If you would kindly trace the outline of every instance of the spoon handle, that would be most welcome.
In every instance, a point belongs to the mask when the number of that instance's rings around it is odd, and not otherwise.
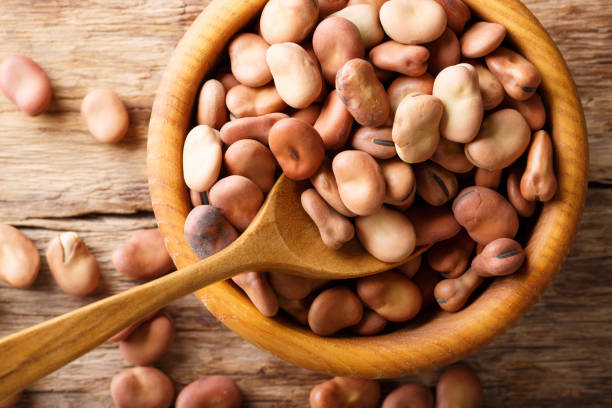
[[[235,251],[223,251],[203,261],[113,296],[101,300],[6,337],[0,341],[0,400],[13,393],[21,390],[33,382],[54,371],[96,347],[124,328],[149,314],[194,291],[209,284],[229,278],[246,269],[242,257],[236,256]]]

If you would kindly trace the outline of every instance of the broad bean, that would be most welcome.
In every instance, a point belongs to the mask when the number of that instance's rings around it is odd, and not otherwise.
[[[231,175],[217,181],[211,188],[208,193],[210,204],[219,209],[228,221],[239,231],[244,231],[252,221],[260,207],[263,201],[263,194],[260,188],[252,181],[245,177],[237,175]]]
[[[369,59],[373,65],[381,69],[400,73],[407,76],[416,77],[423,75],[427,70],[430,53],[428,49],[422,46],[416,45],[407,45],[394,41],[387,41],[371,49],[369,53]]]
[[[199,259],[204,259],[223,249],[233,242],[238,236],[238,232],[223,215],[220,210],[210,205],[202,205],[194,208],[188,215],[185,222],[184,229],[186,239],[191,248]]]
[[[436,408],[479,408],[483,406],[483,392],[482,385],[476,373],[468,366],[464,364],[457,364],[447,369],[439,379],[436,388]]]
[[[314,333],[323,336],[329,336],[344,328],[352,326],[360,322],[363,314],[363,307],[361,302],[357,296],[349,288],[338,286],[323,291],[314,299],[308,313],[308,322],[311,329]]]
[[[371,255],[384,262],[393,263],[405,261],[408,256],[414,251],[416,239],[415,230],[409,218],[400,212],[383,207],[373,214],[366,216],[360,216],[355,219],[356,232],[359,240],[363,246]]]
[[[398,107],[405,97],[410,94],[415,93],[432,95],[434,79],[430,74],[426,73],[418,77],[400,76],[391,83],[387,90],[388,96],[390,101],[391,117],[394,118]]]
[[[328,96],[314,125],[314,127],[318,132],[323,142],[326,149],[335,150],[342,148],[348,140],[353,123],[353,117],[347,109],[342,100],[338,92],[334,89]]]
[[[234,120],[225,124],[220,130],[219,136],[224,143],[230,145],[239,140],[248,139],[254,139],[268,146],[268,138],[270,130],[277,122],[288,117],[285,113],[275,112],[255,117],[246,117]]]
[[[319,116],[321,112],[322,107],[319,103],[315,103],[306,108],[298,110],[291,115],[291,117],[299,119],[304,121],[314,127],[314,125]]]
[[[465,58],[478,58],[486,56],[498,48],[503,41],[506,35],[506,29],[502,24],[480,21],[468,28],[462,36],[460,41],[461,45],[461,52]]]
[[[504,99],[505,93],[501,84],[497,78],[486,68],[480,64],[475,64],[474,66],[478,75],[479,85],[480,90],[483,102],[483,108],[486,110],[490,110],[500,105]]]
[[[106,143],[115,143],[122,139],[127,133],[129,128],[129,118],[128,113],[122,101],[113,91],[106,89],[97,89],[88,93],[81,103],[81,114],[90,132],[99,142]]]
[[[499,47],[492,53],[485,57],[485,61],[489,69],[499,80],[502,84],[506,92],[510,97],[520,101],[529,99],[536,91],[541,81],[541,75],[535,66],[521,55],[513,51],[503,47]]]
[[[457,312],[463,307],[471,295],[482,282],[485,279],[480,276],[470,269],[467,270],[467,271],[457,278],[451,279],[444,279],[437,283],[434,290],[434,295],[437,302],[442,309],[448,312]]]
[[[426,162],[415,165],[414,168],[418,195],[429,204],[433,206],[441,206],[456,196],[458,191],[458,181],[456,175],[435,163],[431,162]]]
[[[427,253],[427,257],[428,263],[432,269],[438,272],[446,278],[455,278],[460,276],[466,271],[475,247],[475,242],[470,238],[464,230],[448,240],[436,243]]]
[[[261,15],[259,27],[261,34],[268,44],[288,42],[300,43],[309,34],[317,22],[319,14],[318,2],[310,0],[270,0],[265,5]]]
[[[377,334],[381,332],[387,325],[388,321],[373,310],[366,309],[360,322],[350,328],[354,333],[364,336],[369,336]]]
[[[482,277],[504,276],[515,273],[523,263],[525,259],[525,254],[520,244],[512,239],[505,238],[501,238],[491,242],[484,247],[481,253],[476,256],[472,262],[471,267],[472,271]]]
[[[416,245],[419,246],[432,244],[449,239],[456,235],[462,229],[449,209],[443,206],[438,207],[434,207],[423,205],[414,205],[405,213],[411,221],[415,231],[416,237]]]
[[[209,377],[201,378],[187,385],[179,394],[175,403],[175,408],[241,408],[243,400],[241,391],[232,379],[226,376],[211,376]]]
[[[390,159],[379,162],[385,181],[385,195],[383,202],[387,204],[399,206],[406,206],[413,202],[416,195],[416,181],[414,173],[410,165],[398,159]]]
[[[0,63],[0,88],[7,98],[16,104],[22,111],[31,116],[35,116],[45,111],[49,106],[51,101],[52,93],[51,85],[48,77],[38,64],[28,57],[19,55],[9,55],[2,59]]]
[[[455,32],[455,34],[459,34],[463,31],[465,24],[469,21],[471,16],[471,12],[467,5],[461,0],[435,0],[443,7],[447,15],[447,23],[449,28]]]
[[[151,319],[143,323],[136,328],[124,339],[119,342],[119,349],[123,357],[130,363],[137,366],[144,366],[152,364],[159,360],[163,355],[167,353],[174,340],[175,332],[174,326],[168,316],[164,313],[159,313]]]
[[[197,114],[197,121],[198,125],[206,125],[212,128],[219,129],[226,123],[228,117],[225,104],[226,92],[224,85],[219,81],[215,79],[210,79],[205,82],[200,92],[198,101]]]
[[[270,150],[261,143],[255,140],[249,139],[242,139],[230,145],[225,152],[224,158],[225,168],[230,175],[236,175],[243,176],[249,179],[253,182],[265,193],[269,192],[275,182],[276,162]]]
[[[313,291],[327,284],[330,280],[322,279],[308,278],[281,272],[270,272],[268,275],[268,279],[271,286],[277,294],[289,300],[300,300],[306,298]]]
[[[219,131],[206,125],[199,125],[192,129],[188,134],[185,140],[183,150],[183,173],[185,182],[189,188],[195,191],[200,192],[208,190],[215,182],[219,175],[222,163],[222,145]]]
[[[423,44],[433,41],[441,36],[446,28],[447,20],[447,16],[443,7],[438,4],[433,0],[390,0],[383,4],[380,10],[380,21],[385,32],[389,37],[398,42],[405,44]]]
[[[496,190],[500,185],[502,173],[502,169],[498,170],[489,170],[482,168],[476,168],[474,177],[475,181],[475,185],[479,186],[486,187]]]
[[[364,152],[355,150],[345,150],[334,157],[332,164],[332,168],[337,184],[340,197],[345,206],[352,212],[358,215],[366,216],[376,213],[382,206],[385,195],[385,179],[379,164],[368,154]]]
[[[40,264],[40,255],[35,245],[19,230],[9,225],[0,224],[0,279],[14,287],[22,289],[30,287],[34,282],[38,275]]]
[[[542,129],[546,122],[546,111],[542,99],[538,93],[534,93],[529,99],[522,101],[518,101],[511,98],[507,98],[508,105],[517,110],[521,113],[529,125],[532,131],[536,131]]]
[[[174,395],[174,388],[171,381],[164,373],[157,369],[152,367],[135,367],[126,370],[114,376],[111,382],[110,389],[112,399],[119,408],[131,408],[135,407],[144,408],[168,408],[172,403]]]
[[[226,96],[226,105],[231,115],[236,118],[240,118],[264,115],[281,111],[287,106],[279,94],[276,87],[272,84],[257,88],[253,88],[240,84],[228,90]]]
[[[113,251],[111,259],[114,266],[120,273],[131,279],[138,280],[147,280],[154,279],[165,274],[174,268],[174,264],[166,249],[163,237],[157,228],[154,229],[142,230],[133,235],[119,247]]]
[[[381,42],[384,36],[384,33],[379,21],[379,14],[377,8],[369,4],[360,4],[347,7],[332,14],[331,17],[342,17],[352,22],[358,29],[365,49],[369,49]]]
[[[443,34],[436,40],[426,45],[430,52],[429,64],[428,71],[435,75],[447,67],[459,64],[461,57],[461,53],[459,41],[453,31],[447,28],[446,28]]]
[[[232,88],[238,85],[240,85],[240,83],[231,72],[218,72],[216,76],[215,75],[215,79],[222,83],[224,87],[226,92],[230,90]]]
[[[232,39],[228,46],[228,50],[232,73],[239,82],[250,87],[258,87],[263,86],[272,80],[272,75],[270,69],[266,63],[266,53],[269,47],[268,43],[259,35],[251,33],[241,33]]]
[[[324,201],[315,189],[311,188],[304,191],[301,196],[301,202],[302,206],[306,212],[315,223],[320,233],[322,239],[325,245],[330,248],[336,250],[341,248],[343,244],[353,239],[355,232],[353,225],[349,220],[337,212]]]
[[[257,309],[262,315],[270,317],[275,315],[278,311],[278,301],[275,294],[266,277],[265,273],[252,271],[248,271],[232,277],[232,281],[242,289]]]
[[[400,322],[409,320],[416,316],[421,309],[422,301],[422,297],[418,286],[403,274],[394,271],[390,271],[357,279],[357,293],[361,300],[369,307],[381,316],[389,321]]]
[[[350,144],[353,148],[365,152],[378,159],[388,159],[394,157],[396,153],[395,145],[392,139],[392,127],[372,127],[362,126],[353,135]]]
[[[441,138],[433,155],[431,156],[431,160],[449,171],[457,173],[466,173],[472,170],[474,166],[468,159],[465,154],[464,145],[460,143],[454,142],[444,138]]]
[[[380,385],[378,381],[373,380],[357,379],[345,377],[334,377],[333,379],[317,385],[311,390],[310,397],[310,408],[376,408],[380,399]]]
[[[418,384],[407,384],[397,388],[389,394],[384,400],[381,408],[433,408],[434,401],[432,393],[429,389],[422,385]]]
[[[527,158],[527,164],[524,172],[521,178],[520,189],[522,195],[526,200],[544,202],[549,201],[553,198],[557,190],[557,182],[553,164],[553,147],[551,139],[548,133],[544,130],[540,130],[534,134]]]
[[[520,187],[522,172],[520,168],[515,166],[509,171],[507,176],[506,193],[508,200],[512,205],[520,216],[530,218],[535,212],[536,208],[536,204],[534,201],[530,201],[524,198],[520,190]]]
[[[95,258],[89,251],[83,240],[77,233],[71,232],[65,232],[56,237],[51,240],[46,253],[46,258],[51,272],[58,285],[64,292],[78,296],[85,296],[94,291],[98,284],[100,275],[98,263]]]
[[[339,213],[347,217],[354,217],[356,214],[349,210],[344,204],[341,199],[335,177],[333,173],[330,161],[326,159],[323,162],[320,167],[310,179],[310,180],[314,187],[323,199],[333,208]]]

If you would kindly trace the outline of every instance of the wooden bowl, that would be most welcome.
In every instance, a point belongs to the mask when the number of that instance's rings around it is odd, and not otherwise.
[[[490,342],[517,321],[540,297],[562,265],[577,230],[586,195],[588,156],[585,121],[576,89],[566,65],[556,46],[538,21],[519,0],[464,0],[480,18],[503,24],[517,49],[539,69],[543,77],[540,91],[548,108],[548,122],[555,147],[555,159],[558,177],[558,191],[554,200],[545,204],[526,248],[527,260],[526,267],[515,275],[497,279],[470,305],[458,313],[434,312],[391,333],[372,337],[343,337],[323,338],[284,319],[263,317],[244,295],[227,282],[215,284],[196,293],[210,311],[227,326],[245,339],[289,362],[315,371],[336,375],[370,378],[387,378],[404,376],[437,368],[463,358]],[[182,173],[182,147],[192,113],[195,97],[203,78],[231,37],[260,11],[267,0],[214,0],[194,22],[178,45],[163,76],[153,108],[150,124],[148,144],[148,178],[153,208],[168,249],[177,266],[184,267],[197,261],[183,234],[184,221],[191,208]]]

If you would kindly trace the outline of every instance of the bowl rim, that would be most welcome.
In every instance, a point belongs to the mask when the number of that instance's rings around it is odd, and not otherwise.
[[[506,330],[538,300],[561,267],[577,231],[586,196],[588,160],[587,134],[584,116],[576,88],[566,64],[553,41],[533,14],[519,0],[463,0],[483,20],[502,23],[516,48],[539,69],[543,77],[539,91],[548,108],[547,122],[555,147],[555,162],[558,178],[558,191],[554,199],[545,204],[526,247],[527,263],[519,274],[497,279],[465,309],[453,314],[439,311],[425,324],[411,323],[392,333],[368,337],[320,337],[302,327],[280,318],[266,318],[230,283],[222,282],[199,290],[196,294],[219,320],[246,340],[293,364],[326,374],[370,378],[389,378],[409,375],[438,368],[463,358],[487,344]],[[168,250],[176,265],[181,268],[198,261],[184,238],[183,223],[191,207],[182,176],[182,146],[199,85],[232,35],[253,18],[268,0],[213,0],[192,24],[176,48],[162,77],[151,114],[147,151],[148,180],[153,209]]]

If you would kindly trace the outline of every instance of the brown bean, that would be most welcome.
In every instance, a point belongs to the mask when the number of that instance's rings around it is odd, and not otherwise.
[[[511,97],[517,100],[527,100],[535,93],[541,81],[541,75],[535,66],[521,55],[504,47],[500,47],[495,51],[484,58],[488,68],[499,80],[502,84],[507,94]]]
[[[432,270],[428,265],[424,264],[413,277],[412,280],[419,288],[421,292],[423,301],[422,302],[422,310],[432,305],[437,304],[434,294],[435,287],[442,278],[438,272]]]
[[[404,44],[422,44],[430,42],[440,37],[443,33],[446,27],[447,21],[447,17],[443,7],[431,0],[390,0],[382,5],[380,9],[380,20],[384,30],[387,35],[394,40]]]
[[[525,254],[520,244],[512,239],[505,238],[501,238],[491,242],[484,247],[481,253],[476,256],[472,262],[471,267],[473,272],[483,277],[505,276],[515,273],[521,266],[525,259]]]
[[[378,274],[361,278],[357,282],[357,292],[362,301],[385,319],[396,322],[400,322],[409,320],[416,316],[420,310],[422,302],[421,294],[418,287],[411,280],[401,273],[392,271],[389,271]]]
[[[339,194],[344,205],[351,211],[356,214],[365,216],[373,214],[380,210],[385,196],[385,183],[384,176],[380,167],[376,161],[368,154],[364,152],[355,150],[345,150],[334,157],[332,164],[332,168],[338,187]]]
[[[239,235],[237,231],[223,215],[220,210],[210,205],[202,205],[196,207],[190,212],[185,221],[184,230],[187,241],[194,252],[199,259],[204,259],[223,249],[233,242]]]
[[[436,408],[479,408],[483,406],[483,392],[482,385],[476,373],[468,366],[464,364],[457,364],[447,369],[439,379],[436,388]]]
[[[425,162],[414,166],[415,175],[418,195],[429,204],[433,206],[438,206],[442,205],[455,197],[458,191],[458,181],[454,173],[449,171],[435,163],[431,162]]]
[[[346,7],[349,0],[318,0],[319,8],[319,19],[323,19],[331,14],[336,12]]]
[[[268,146],[268,137],[270,129],[280,120],[288,118],[288,115],[279,112],[275,112],[255,117],[247,117],[234,120],[225,124],[220,130],[220,139],[226,144],[230,145],[239,140],[248,139],[254,139]]]
[[[509,105],[521,113],[529,125],[532,131],[540,130],[546,124],[546,111],[542,99],[539,94],[535,93],[529,99],[522,101],[518,101],[511,98],[506,99]]]
[[[410,94],[415,93],[432,95],[434,79],[430,74],[426,73],[418,77],[414,77],[400,76],[391,83],[387,90],[390,102],[391,115],[394,119],[397,108],[405,97]]]
[[[428,49],[422,46],[401,44],[395,41],[387,41],[371,49],[369,55],[369,59],[373,65],[381,69],[400,73],[404,75],[415,77],[423,75],[427,70],[430,53]]]
[[[355,234],[353,224],[346,218],[337,212],[327,204],[315,189],[311,188],[304,191],[301,196],[301,203],[303,208],[316,225],[320,233],[322,239],[325,245],[330,248],[336,250],[341,248],[343,244],[353,239]]]
[[[557,189],[557,182],[553,162],[553,147],[551,139],[548,133],[544,130],[540,130],[533,135],[533,140],[530,147],[527,159],[527,164],[520,183],[520,190],[523,197],[527,200],[545,202],[550,201],[556,193]]]
[[[369,309],[365,309],[363,315],[362,320],[357,324],[349,328],[354,332],[363,336],[370,336],[375,335],[381,332],[387,325],[388,321],[377,313]]]
[[[339,213],[347,217],[352,217],[356,215],[345,206],[341,199],[335,177],[333,173],[331,163],[326,159],[315,173],[310,179],[311,182],[317,191],[326,202]]]
[[[361,321],[363,310],[362,302],[358,298],[349,288],[339,286],[324,290],[314,300],[310,308],[308,315],[308,322],[311,329],[314,333],[323,336],[329,336],[344,328],[352,326]]]
[[[461,232],[450,239],[435,244],[427,253],[428,263],[432,269],[438,272],[446,278],[455,278],[460,276],[466,271],[475,247],[475,242],[470,238],[466,232],[462,230]]]
[[[298,110],[290,116],[304,121],[312,126],[314,126],[315,123],[320,114],[322,108],[320,104],[316,103],[317,104],[313,104],[306,108]]]
[[[197,121],[198,125],[206,125],[219,130],[227,121],[228,117],[225,104],[226,92],[225,88],[221,82],[215,79],[210,79],[205,82],[199,94],[197,110]]]
[[[310,391],[310,408],[377,408],[380,397],[380,385],[378,381],[373,380],[357,379],[345,377],[334,377],[333,379],[317,385]]]
[[[434,295],[439,306],[444,310],[448,312],[456,312],[463,308],[463,307],[471,295],[482,282],[485,279],[478,275],[469,268],[467,271],[457,278],[451,279],[443,279],[437,284],[434,290]]]
[[[390,205],[405,206],[414,201],[416,189],[416,181],[412,167],[408,164],[398,159],[390,159],[379,162],[385,181],[385,196],[383,202]]]
[[[48,107],[50,103],[52,95],[51,85],[48,77],[38,64],[31,59],[25,56],[15,55],[10,55],[3,58],[0,64],[0,88],[7,98],[13,102],[23,111],[31,116],[35,116],[45,111]]]
[[[332,14],[331,17],[342,17],[352,22],[358,29],[360,33],[364,48],[368,49],[380,43],[384,37],[384,33],[379,21],[379,13],[376,7],[369,4],[360,4],[358,5],[349,6]]]
[[[242,289],[260,313],[269,317],[276,315],[278,311],[278,302],[275,294],[267,279],[265,274],[261,272],[248,271],[232,277],[232,281]]]
[[[447,67],[459,64],[461,57],[460,45],[456,35],[452,30],[446,28],[443,34],[436,40],[426,45],[430,53],[429,64],[428,71],[434,75],[436,75],[441,71]]]
[[[134,365],[144,366],[152,364],[160,359],[163,355],[167,353],[174,340],[175,331],[171,321],[165,313],[159,313],[150,320],[143,323],[139,326],[126,338],[119,343],[119,349],[123,357],[130,363]]]
[[[270,150],[261,143],[251,139],[242,139],[230,145],[225,152],[224,161],[227,172],[232,175],[237,175],[246,177],[256,184],[264,193],[269,192],[275,182],[276,162]]]
[[[227,93],[230,89],[238,85],[240,85],[240,83],[231,72],[219,72],[215,77],[215,79],[222,83]]]
[[[113,251],[111,259],[114,266],[120,273],[131,279],[138,280],[148,280],[157,278],[173,270],[174,264],[165,246],[164,239],[158,229],[153,229],[143,230],[139,231],[133,235],[119,247]]]
[[[486,187],[472,186],[464,189],[459,193],[453,204],[453,212],[457,222],[465,228],[469,234],[477,243],[486,244],[498,238],[514,238],[518,230],[519,225],[517,213],[509,202],[501,195],[495,191]]]
[[[519,167],[513,167],[507,175],[507,185],[506,192],[508,200],[512,205],[520,216],[529,218],[535,213],[536,207],[536,202],[526,200],[521,193],[520,186],[522,172]]]
[[[411,220],[415,230],[417,246],[433,244],[437,242],[449,239],[459,233],[461,227],[457,222],[450,211],[445,207],[433,207],[422,205],[417,205],[410,208],[406,213],[409,219]]]
[[[125,339],[139,327],[144,323],[150,320],[159,313],[156,311],[146,316],[120,331],[107,340],[107,342],[119,342]]]
[[[232,175],[221,179],[214,184],[208,193],[210,204],[219,209],[228,221],[239,231],[244,231],[252,221],[260,207],[263,201],[263,194],[260,188],[252,181],[245,177],[237,175]]]
[[[486,110],[490,110],[500,105],[504,99],[505,93],[501,84],[497,78],[486,68],[482,65],[476,63],[474,66],[478,75],[479,85],[480,90],[483,102],[483,108]]]
[[[434,401],[433,396],[430,390],[424,386],[419,384],[407,384],[397,388],[386,397],[382,404],[381,408],[433,408]]]
[[[206,191],[214,184],[220,173],[222,162],[222,146],[219,131],[206,125],[199,125],[192,129],[185,138],[183,149],[183,173],[185,182],[189,188],[199,192]]]
[[[277,294],[289,300],[300,300],[306,298],[313,291],[327,284],[330,280],[322,279],[308,278],[280,272],[270,272],[268,275],[268,279],[271,286]]]
[[[527,123],[520,113],[513,109],[502,109],[487,116],[483,122],[480,130],[476,138],[465,146],[465,154],[472,163],[478,167],[484,168],[488,170],[499,170],[509,166],[521,156],[528,147],[531,135],[530,129]]]
[[[478,58],[483,57],[491,53],[501,45],[506,35],[506,30],[503,25],[489,22],[479,21],[467,29],[461,38],[461,51],[463,55],[468,58]]]
[[[40,264],[40,255],[35,245],[19,230],[9,225],[0,224],[0,279],[14,287],[22,289],[30,287],[34,282],[38,275]]]
[[[318,3],[311,0],[271,0],[266,3],[261,15],[259,27],[263,38],[270,44],[289,42],[299,43],[309,34],[316,23],[318,18],[319,10]]]
[[[492,171],[482,168],[477,168],[475,172],[475,185],[479,186],[486,187],[496,190],[500,185],[502,173],[502,169],[498,170],[492,170]]]
[[[351,128],[353,124],[353,118],[344,104],[338,92],[334,89],[328,96],[324,104],[320,114],[315,123],[314,127],[318,132],[322,139],[326,149],[336,150],[342,148],[346,143],[350,134]]]
[[[447,15],[447,21],[448,27],[452,30],[457,34],[460,34],[463,30],[466,23],[470,20],[471,14],[470,10],[465,4],[462,0],[435,0],[443,7]]]
[[[113,91],[106,89],[97,89],[88,93],[81,103],[81,115],[87,126],[90,132],[99,142],[106,143],[115,143],[122,139],[127,133],[129,128],[129,118],[128,113],[122,101]]]
[[[286,176],[295,180],[303,180],[312,176],[320,166],[324,158],[325,153],[323,141],[317,131],[311,126],[305,122],[294,118],[287,118],[279,120],[270,130],[268,142],[269,142],[270,149]]]
[[[389,100],[387,95],[383,86],[378,80],[371,64],[363,59],[352,59],[344,64],[340,69],[336,77],[336,88],[350,113],[360,125],[376,127],[382,125],[387,119],[390,113]]]
[[[396,267],[397,270],[405,275],[409,278],[412,278],[416,274],[419,269],[421,265],[422,260],[422,256],[418,255],[406,263],[403,264]]]
[[[360,216],[356,218],[355,223],[358,239],[369,254],[384,262],[393,263],[405,261],[414,250],[416,237],[414,228],[409,218],[400,212],[388,208],[383,206],[380,210],[373,214],[366,216]]]
[[[187,385],[179,394],[176,400],[175,407],[178,408],[240,408],[243,402],[242,393],[235,383],[230,377],[224,376],[209,376],[197,380]]]
[[[18,403],[22,396],[22,391],[15,393],[1,400],[0,401],[0,408],[10,408],[14,406],[14,405]]]
[[[228,49],[232,73],[239,82],[250,87],[258,87],[263,86],[272,80],[272,75],[268,66],[265,61],[266,53],[269,47],[268,43],[259,35],[251,33],[241,33],[232,39],[229,44]]]
[[[135,407],[144,408],[166,408],[171,405],[174,395],[174,389],[171,381],[164,373],[157,369],[152,367],[135,367],[126,370],[114,376],[111,383],[110,388],[112,399],[119,408],[131,408]]]
[[[396,153],[395,145],[392,139],[392,128],[388,127],[379,127],[381,128],[363,126],[356,131],[351,139],[350,145],[355,149],[363,151],[378,159],[388,159],[394,157]]]
[[[298,300],[294,300],[288,299],[280,295],[277,295],[277,299],[279,304],[279,308],[283,310],[297,321],[303,325],[308,326],[308,313],[314,296],[309,296],[303,299]]]
[[[94,291],[98,284],[100,275],[98,263],[95,258],[89,251],[83,240],[77,233],[71,232],[65,232],[52,239],[47,249],[46,256],[48,265],[53,276],[58,285],[64,292],[78,296],[85,296]]]
[[[331,84],[335,84],[336,75],[339,69],[348,61],[355,58],[364,58],[365,53],[359,30],[351,21],[341,17],[331,17],[322,21],[317,27],[314,32],[312,42],[313,48],[317,58],[321,65],[322,73],[326,81]]]
[[[253,88],[242,84],[234,87],[227,91],[226,98],[226,105],[231,115],[236,118],[240,118],[264,115],[270,113],[281,111],[287,106],[279,94],[276,87],[272,84],[257,88]]]
[[[444,138],[441,138],[434,153],[431,157],[431,161],[435,162],[447,170],[457,173],[466,173],[472,170],[474,166],[468,159],[465,154],[464,145]]]

